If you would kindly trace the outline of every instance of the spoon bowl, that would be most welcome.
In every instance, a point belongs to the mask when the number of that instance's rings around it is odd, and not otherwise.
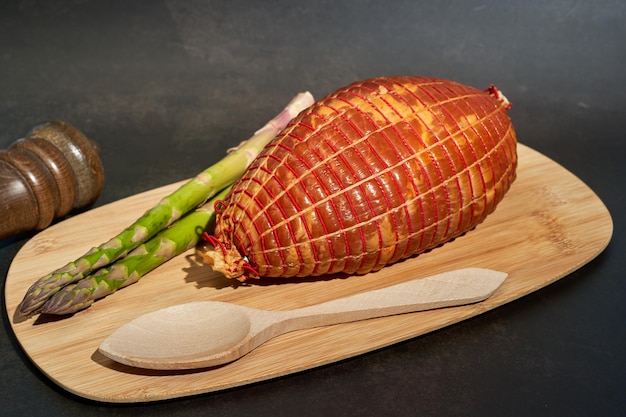
[[[479,302],[491,296],[507,277],[506,273],[480,268],[466,268],[452,271],[342,298],[298,309],[283,311],[269,311],[216,301],[199,301],[176,305],[145,314],[120,327],[103,341],[98,350],[103,354],[119,363],[141,368],[167,370],[196,369],[220,365],[234,361],[269,340],[281,334],[297,330],[445,307],[449,307]]]

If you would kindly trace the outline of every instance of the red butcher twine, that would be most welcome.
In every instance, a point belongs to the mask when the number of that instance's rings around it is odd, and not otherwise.
[[[382,77],[354,83],[336,91],[302,112],[267,146],[233,187],[226,200],[219,204],[214,234],[206,238],[213,246],[198,250],[205,261],[229,278],[284,277],[316,276],[335,273],[364,274],[435,247],[471,230],[493,212],[515,179],[517,162],[515,131],[507,112],[511,103],[493,86],[484,91],[448,80],[417,77]]]

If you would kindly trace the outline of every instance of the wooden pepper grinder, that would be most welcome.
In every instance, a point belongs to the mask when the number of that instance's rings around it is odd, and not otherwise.
[[[84,136],[78,129],[66,123],[58,121],[48,121],[34,127],[25,137],[14,142],[8,149],[0,151],[0,240],[22,232],[42,230],[51,224],[53,220],[65,216],[75,209],[86,207],[96,201],[103,187],[104,175],[97,145]]]

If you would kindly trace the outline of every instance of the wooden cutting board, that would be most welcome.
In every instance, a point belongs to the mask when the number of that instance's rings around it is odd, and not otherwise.
[[[95,209],[62,222],[40,233],[27,242],[16,256],[7,275],[5,290],[7,312],[15,336],[33,363],[53,381],[70,392],[89,399],[108,402],[142,402],[180,397],[220,390],[274,378],[341,360],[430,332],[482,313],[539,289],[565,276],[593,259],[607,246],[612,234],[612,220],[605,206],[585,184],[558,164],[524,145],[519,145],[518,178],[496,212],[473,231],[432,251],[364,276],[339,277],[317,280],[268,280],[237,286],[198,262],[192,250],[168,262],[136,283],[96,303],[88,309],[61,320],[44,321],[39,318],[19,319],[13,315],[27,288],[37,279],[113,236],[181,183],[173,184],[130,197]],[[508,272],[509,277],[493,296],[478,304],[408,314],[295,332],[274,339],[237,361],[223,366],[196,371],[149,371],[119,365],[98,353],[97,349],[102,340],[118,327],[142,314],[175,304],[198,300],[219,300],[265,309],[291,309],[457,268],[482,267]]]

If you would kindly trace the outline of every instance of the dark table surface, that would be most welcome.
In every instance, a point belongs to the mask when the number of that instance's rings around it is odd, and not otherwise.
[[[336,364],[255,385],[189,398],[142,405],[107,405],[80,399],[56,386],[32,365],[13,336],[2,297],[3,327],[0,337],[0,416],[205,416],[209,415],[338,416],[492,415],[497,416],[617,416],[626,413],[625,251],[626,107],[626,3],[612,0],[450,1],[205,1],[195,0],[129,1],[30,1],[0,1],[0,148],[5,148],[41,120],[56,119],[72,123],[100,145],[107,180],[96,206],[195,175],[273,116],[295,92],[309,90],[318,98],[352,81],[379,75],[413,74],[449,78],[481,88],[496,83],[513,103],[511,113],[520,141],[557,161],[588,184],[604,202],[613,216],[614,234],[608,248],[594,261],[549,287],[476,318],[400,344]],[[4,278],[14,256],[32,234],[0,240],[0,277]]]

